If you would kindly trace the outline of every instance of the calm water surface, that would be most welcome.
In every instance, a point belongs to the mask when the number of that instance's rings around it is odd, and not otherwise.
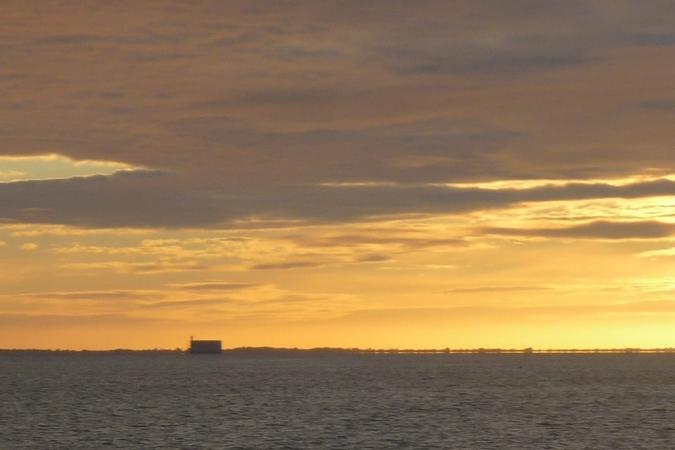
[[[298,355],[292,356],[210,355],[194,356],[166,353],[111,354],[43,353],[0,353],[0,449],[217,449],[228,448],[253,449],[383,449],[388,448],[467,449],[675,449],[675,355]]]

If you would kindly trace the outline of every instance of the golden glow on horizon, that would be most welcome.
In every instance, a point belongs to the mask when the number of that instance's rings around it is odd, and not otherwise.
[[[598,239],[576,239],[572,253],[562,238],[495,237],[478,231],[486,226],[531,228],[587,222],[588,218],[656,219],[672,224],[672,197],[543,202],[518,205],[503,210],[358,223],[240,230],[148,230],[121,229],[91,230],[63,226],[14,224],[0,227],[0,254],[14,264],[1,274],[5,292],[0,298],[0,313],[45,328],[39,338],[27,335],[7,322],[0,333],[0,347],[8,347],[20,335],[25,346],[51,347],[55,334],[66,333],[57,346],[66,348],[157,347],[181,347],[183,335],[198,334],[222,338],[226,346],[265,345],[309,347],[324,346],[461,348],[466,347],[658,347],[669,344],[667,331],[675,318],[675,280],[672,275],[673,237],[615,242]],[[100,337],[88,339],[86,345],[77,344],[74,337],[86,332],[96,326]],[[538,257],[536,266],[528,263]]]

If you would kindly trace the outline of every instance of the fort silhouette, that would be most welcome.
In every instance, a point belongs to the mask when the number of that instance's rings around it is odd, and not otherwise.
[[[191,335],[190,342],[189,353],[196,354],[218,354],[222,353],[222,342],[219,340],[194,340]]]

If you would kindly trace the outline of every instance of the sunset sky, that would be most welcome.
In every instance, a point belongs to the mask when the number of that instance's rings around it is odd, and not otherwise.
[[[675,4],[671,1],[273,1],[98,1],[4,0],[0,6],[0,348],[184,348],[190,336],[223,340],[223,346],[468,348],[472,347],[675,347]]]

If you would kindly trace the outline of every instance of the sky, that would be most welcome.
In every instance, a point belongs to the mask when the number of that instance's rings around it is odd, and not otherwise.
[[[0,12],[0,348],[185,348],[190,337],[222,340],[224,346],[407,348],[648,348],[675,347],[675,5],[670,1],[326,1],[101,1],[4,0]]]

